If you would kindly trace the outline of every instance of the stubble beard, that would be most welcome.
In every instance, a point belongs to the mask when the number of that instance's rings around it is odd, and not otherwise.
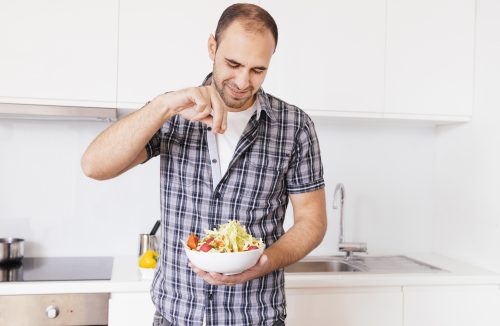
[[[216,76],[215,69],[214,69],[212,77],[212,81],[214,84],[216,89],[226,106],[230,107],[228,108],[238,109],[242,108],[254,95],[252,91],[250,92],[250,96],[237,100],[234,99],[228,94],[224,91],[224,86],[226,86],[227,82],[223,81],[221,85],[217,79]]]

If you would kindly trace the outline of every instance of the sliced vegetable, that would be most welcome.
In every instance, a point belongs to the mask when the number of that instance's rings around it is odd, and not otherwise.
[[[204,245],[203,243],[199,249],[200,250],[204,252],[207,252],[211,250],[212,248],[211,246],[205,243]]]
[[[193,250],[207,252],[217,252],[221,253],[234,252],[238,252],[254,250],[264,247],[264,245],[261,239],[256,239],[246,231],[245,227],[235,220],[229,220],[228,223],[219,225],[219,229],[207,230],[206,231],[207,236],[200,240],[193,234],[189,235],[187,246]],[[196,241],[191,239],[195,237]],[[195,242],[197,246],[193,246]]]
[[[198,245],[198,240],[197,236],[193,233],[189,235],[187,243],[187,246],[192,249],[196,249]]]

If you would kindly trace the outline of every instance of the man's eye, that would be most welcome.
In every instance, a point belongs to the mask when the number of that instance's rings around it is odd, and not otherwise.
[[[236,64],[228,63],[229,67],[233,69],[239,68],[238,67],[238,65]]]
[[[261,70],[254,70],[254,73],[257,74],[261,74],[265,71]]]

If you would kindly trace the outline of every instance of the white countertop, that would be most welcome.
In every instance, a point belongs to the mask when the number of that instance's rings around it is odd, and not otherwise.
[[[350,287],[410,286],[437,285],[500,285],[500,274],[487,271],[474,266],[441,256],[433,254],[415,254],[407,256],[446,270],[446,272],[430,272],[415,274],[379,274],[358,272],[354,273],[339,273],[335,274],[317,273],[301,274],[297,273],[285,275],[286,289],[303,288]],[[109,293],[132,292],[148,292],[151,284],[151,279],[143,280],[137,264],[137,257],[133,256],[114,257],[112,279],[107,281],[69,281],[47,282],[6,282],[0,283],[0,295],[40,294],[59,293]]]
[[[445,271],[418,273],[419,274],[403,273],[381,274],[373,273],[363,273],[359,272],[353,273],[319,274],[287,274],[286,279],[286,288],[300,288],[353,287],[407,286],[444,285],[500,285],[500,274],[485,270],[472,265],[448,258],[440,255],[432,254],[414,254],[406,256],[443,269]]]

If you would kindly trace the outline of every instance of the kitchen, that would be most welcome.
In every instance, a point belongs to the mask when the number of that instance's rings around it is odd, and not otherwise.
[[[314,6],[295,2],[258,1],[276,17],[281,38],[264,89],[309,111],[316,125],[324,164],[329,225],[325,239],[310,256],[338,255],[339,213],[332,208],[334,186],[341,181],[346,187],[345,214],[345,236],[348,241],[367,242],[369,256],[405,254],[445,269],[486,270],[500,274],[500,218],[495,196],[499,191],[498,154],[494,149],[500,138],[497,124],[500,76],[499,4],[494,1],[386,1],[328,2],[316,1]],[[215,5],[191,1],[179,3],[120,1],[105,2],[25,2],[2,5],[0,24],[2,48],[17,50],[1,52],[0,103],[17,103],[0,109],[19,109],[25,105],[94,108],[118,108],[119,117],[137,108],[159,92],[199,83],[211,66],[206,53],[206,40],[222,9],[231,1],[214,1]],[[133,263],[138,251],[138,234],[148,232],[159,216],[159,159],[134,169],[116,179],[100,182],[86,178],[80,170],[80,158],[88,143],[110,123],[80,119],[14,119],[11,112],[0,119],[0,237],[14,236],[26,239],[25,257],[114,257],[113,282],[104,284],[91,282],[84,287],[90,293],[112,293],[110,307],[119,313],[110,315],[110,324],[123,325],[127,303],[139,307],[148,296],[148,280],[142,280]],[[329,308],[348,311],[356,308],[358,315],[371,316],[377,308],[366,309],[374,303],[358,294],[367,292],[377,299],[385,298],[401,308],[401,285],[413,286],[414,301],[428,289],[415,289],[416,284],[433,285],[436,279],[401,280],[401,275],[362,279],[357,275],[329,275],[290,276],[287,284],[297,291],[306,284],[312,292],[299,292],[311,301],[322,286],[347,295],[347,299],[329,293]],[[455,307],[455,316],[441,315],[427,306],[384,315],[401,325],[474,324]],[[457,292],[460,284],[480,286],[462,296],[471,306],[476,292],[486,293],[489,305],[500,307],[500,301],[491,289],[499,291],[500,277],[481,272],[482,277],[448,279],[451,293]],[[83,290],[81,285],[62,282],[50,285],[21,283],[0,284],[0,294],[69,293]],[[195,5],[201,9],[189,13],[198,19],[181,34],[174,26],[184,26],[181,14]],[[164,37],[188,50],[173,54],[168,47],[154,41]],[[477,325],[496,325],[499,317],[488,313]],[[359,325],[360,316],[339,321],[339,325]],[[449,301],[448,292],[434,302],[438,307]],[[292,24],[305,14],[309,27]],[[321,87],[313,88],[301,81],[315,80]],[[298,38],[309,51],[296,51]],[[375,291],[374,284],[387,287],[383,295]],[[291,308],[286,324],[293,325]],[[290,228],[292,217],[289,210],[286,223]],[[132,298],[122,305],[119,298]],[[190,64],[187,73],[181,62]],[[405,299],[412,299],[411,293],[405,292]],[[373,317],[367,324],[375,325]]]

